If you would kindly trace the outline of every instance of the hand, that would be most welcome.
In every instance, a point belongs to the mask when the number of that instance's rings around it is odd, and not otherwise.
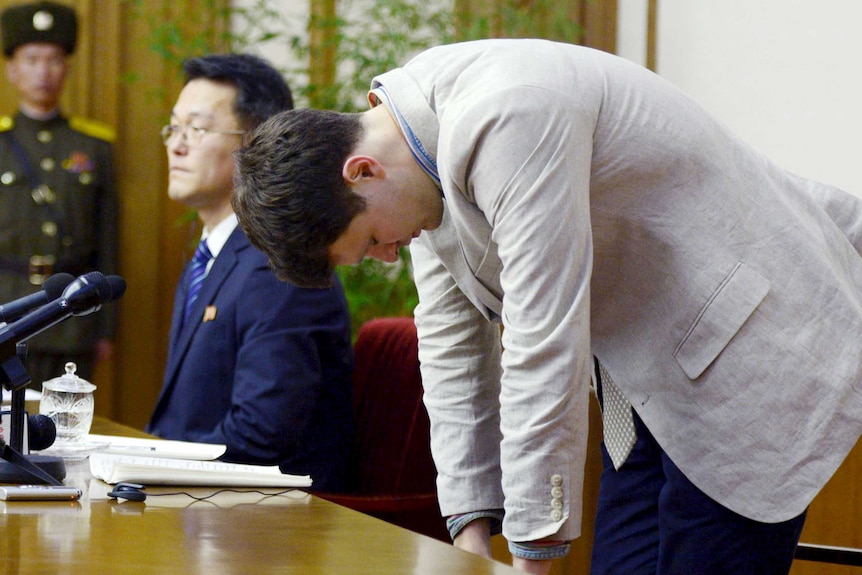
[[[513,567],[517,569],[533,575],[547,575],[550,571],[553,561],[554,560],[531,560],[514,557],[513,560]]]
[[[487,518],[481,518],[470,522],[458,533],[453,542],[455,547],[487,558],[491,558],[490,540],[490,520]]]

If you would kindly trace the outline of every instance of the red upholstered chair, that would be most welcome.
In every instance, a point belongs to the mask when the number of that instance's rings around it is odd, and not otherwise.
[[[423,404],[416,329],[412,317],[374,319],[361,326],[355,345],[354,400],[357,429],[354,453],[357,476],[355,493],[346,494],[317,494],[326,499],[406,528],[450,543],[444,520],[440,514],[436,493],[436,471],[430,454],[430,426],[427,413]]]

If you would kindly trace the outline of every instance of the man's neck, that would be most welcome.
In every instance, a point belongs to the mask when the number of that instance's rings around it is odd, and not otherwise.
[[[33,105],[23,102],[19,102],[19,109],[21,113],[31,119],[41,121],[49,120],[59,115],[59,107],[56,105],[50,107]]]
[[[226,205],[204,209],[198,209],[198,215],[205,229],[211,230],[228,217],[234,213],[230,204],[231,203],[226,204]]]
[[[364,112],[362,117],[364,128],[364,133],[361,141],[357,147],[358,152],[370,154],[376,156],[385,150],[387,156],[395,160],[399,163],[406,162],[415,163],[404,136],[395,120],[385,105],[381,105]]]
[[[423,229],[433,230],[440,224],[442,217],[442,192],[437,183],[421,165],[417,162],[401,129],[387,106],[381,105],[364,112],[363,120],[365,131],[361,142],[356,146],[356,151],[378,158],[385,158],[387,171],[392,174],[405,174],[403,182],[409,182],[410,194],[419,200],[427,209],[428,220]]]

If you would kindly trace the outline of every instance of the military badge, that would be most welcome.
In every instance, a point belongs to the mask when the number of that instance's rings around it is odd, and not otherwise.
[[[87,154],[79,151],[75,151],[66,159],[62,163],[63,168],[70,173],[80,174],[94,171],[95,166],[93,162]]]

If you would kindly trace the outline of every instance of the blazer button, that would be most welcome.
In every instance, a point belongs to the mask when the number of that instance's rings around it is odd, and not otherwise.
[[[552,486],[561,486],[562,484],[562,479],[561,475],[557,474],[554,474],[551,478],[551,482]]]
[[[561,487],[556,486],[552,488],[551,493],[552,497],[557,498],[561,498],[563,495],[563,491]]]
[[[552,511],[550,516],[552,520],[556,522],[561,520],[562,518],[562,512],[556,509]]]

